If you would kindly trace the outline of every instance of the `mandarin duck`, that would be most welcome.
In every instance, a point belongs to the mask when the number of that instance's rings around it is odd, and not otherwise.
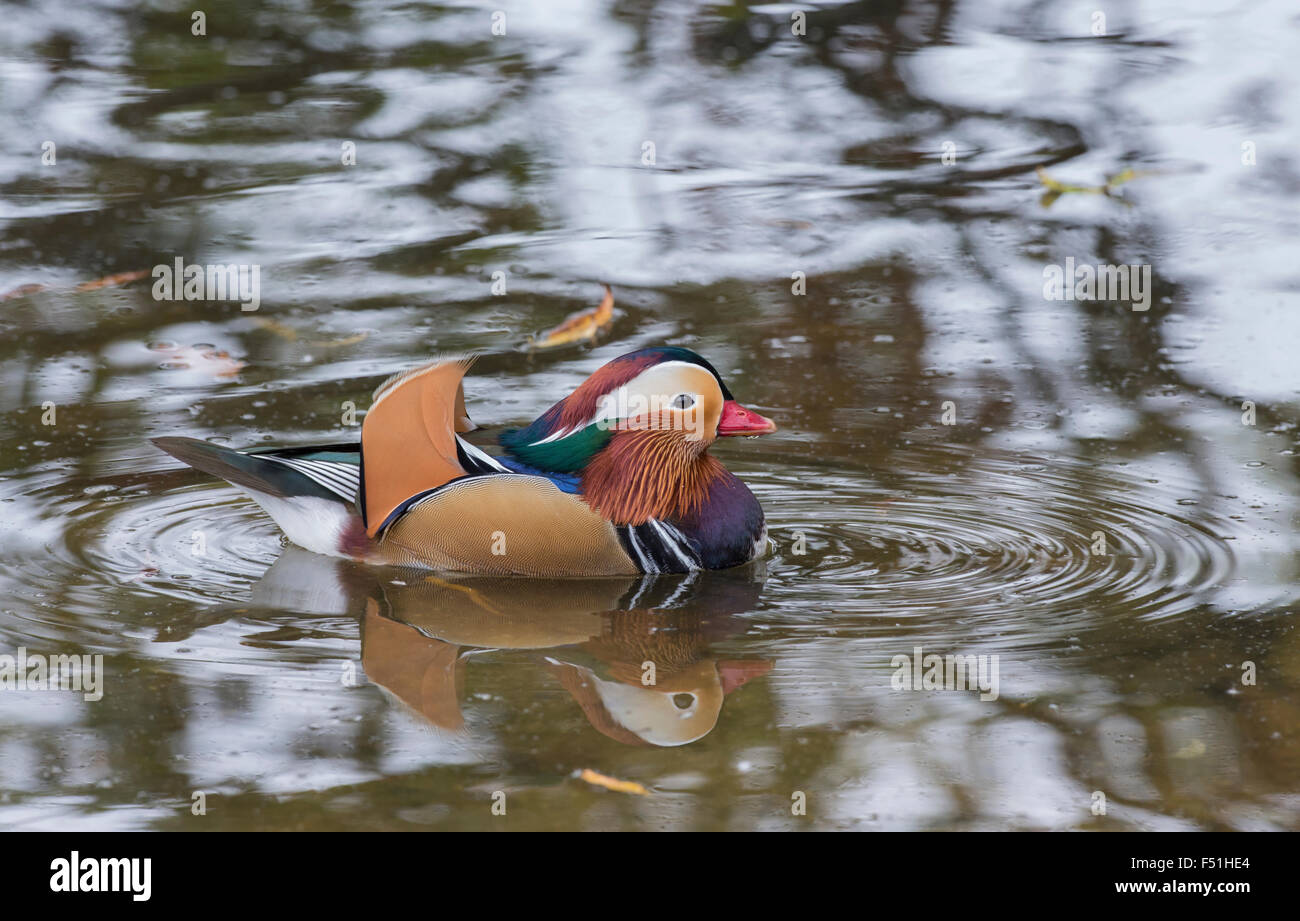
[[[657,347],[635,351],[610,361],[525,428],[504,431],[499,440],[505,453],[494,457],[461,436],[475,428],[466,413],[463,378],[473,359],[443,359],[397,375],[381,384],[363,421],[360,444],[238,451],[192,438],[153,438],[153,444],[189,465],[229,481],[261,505],[293,543],[314,552],[380,564],[414,565],[437,570],[536,577],[627,575],[729,568],[751,561],[766,549],[766,526],[761,506],[750,490],[707,450],[718,436],[753,436],[775,431],[774,422],[738,404],[709,361],[683,347]]]

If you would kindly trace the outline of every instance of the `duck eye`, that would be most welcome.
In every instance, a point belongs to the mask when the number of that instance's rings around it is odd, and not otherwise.
[[[694,695],[686,693],[678,693],[673,696],[672,700],[675,707],[680,710],[684,710],[688,709],[694,704],[695,700]]]
[[[695,397],[690,394],[682,393],[675,396],[672,400],[671,405],[675,408],[681,410],[685,410],[694,406],[696,402]]]

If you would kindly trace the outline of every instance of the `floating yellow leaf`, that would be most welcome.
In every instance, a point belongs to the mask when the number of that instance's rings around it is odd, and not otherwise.
[[[1036,167],[1036,173],[1041,183],[1050,190],[1059,194],[1068,193],[1076,193],[1095,194],[1101,192],[1101,187],[1094,187],[1065,184],[1050,177],[1041,165]]]
[[[1042,166],[1036,166],[1036,173],[1041,184],[1048,189],[1039,201],[1044,207],[1048,207],[1063,194],[1090,194],[1110,196],[1116,188],[1134,179],[1155,174],[1150,171],[1139,171],[1132,168],[1127,168],[1106,178],[1105,184],[1095,186],[1084,186],[1063,183],[1050,177]]]
[[[612,323],[614,300],[611,288],[605,284],[605,295],[598,306],[571,314],[562,323],[545,333],[539,338],[530,340],[528,344],[530,349],[540,349],[553,348],[584,340],[592,342]]]
[[[608,789],[612,791],[640,795],[648,795],[646,788],[638,783],[630,781],[624,781],[604,775],[589,769],[583,769],[579,775],[580,779],[594,785]]]

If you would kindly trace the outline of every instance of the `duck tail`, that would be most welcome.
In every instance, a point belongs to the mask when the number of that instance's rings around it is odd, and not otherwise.
[[[197,439],[184,437],[160,437],[151,439],[154,445],[187,465],[225,480],[244,489],[278,498],[310,496],[343,501],[340,495],[306,474],[269,455],[249,454]]]
[[[250,454],[192,438],[180,437],[159,437],[151,440],[157,447],[190,466],[223,479],[241,489],[269,514],[290,540],[307,550],[334,556],[355,555],[345,551],[352,535],[360,529],[360,520],[354,509],[358,471],[354,465],[306,460],[289,451],[282,458],[273,454]]]

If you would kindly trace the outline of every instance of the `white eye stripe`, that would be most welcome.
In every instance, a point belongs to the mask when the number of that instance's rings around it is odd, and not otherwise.
[[[561,430],[535,442],[530,445],[542,445],[566,438],[602,421],[624,417],[619,412],[620,408],[626,408],[633,402],[633,396],[629,389],[647,376],[657,376],[663,372],[682,369],[708,374],[708,370],[693,362],[675,361],[668,361],[653,366],[623,385],[601,396],[598,401],[595,413],[584,422],[571,428]],[[689,409],[700,401],[700,395],[695,393],[676,393],[667,401],[667,407],[677,409]],[[691,397],[691,403],[681,406],[675,405],[676,399],[682,396]]]

